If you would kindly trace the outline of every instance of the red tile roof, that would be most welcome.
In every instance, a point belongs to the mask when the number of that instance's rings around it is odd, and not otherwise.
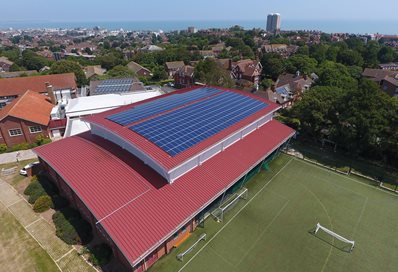
[[[76,89],[77,87],[74,73],[68,73],[66,74],[61,74],[38,76],[0,79],[0,96],[16,96],[21,95],[28,90],[39,93],[43,93],[46,92],[46,87],[45,83],[48,82],[53,86],[54,90],[63,89]]]
[[[45,146],[38,147],[34,151],[56,171],[67,183],[93,214],[132,265],[138,263],[219,196],[249,170],[257,164],[293,135],[294,131],[288,127],[276,121],[270,121],[255,131],[178,179],[171,185],[154,171],[137,158],[119,147],[101,138],[88,133],[64,139]]]
[[[173,157],[157,146],[140,135],[129,129],[129,126],[121,126],[113,122],[106,119],[107,116],[124,111],[138,105],[170,95],[187,92],[201,87],[196,86],[191,88],[183,89],[161,96],[150,99],[130,105],[124,106],[114,110],[109,111],[85,118],[87,122],[96,124],[105,128],[124,138],[128,142],[130,142],[146,153],[167,170],[170,170],[184,162],[200,152],[218,142],[234,132],[248,125],[262,117],[280,108],[278,105],[269,101],[254,95],[240,91],[217,87],[213,87],[225,91],[234,92],[260,100],[269,105],[265,109],[261,110],[254,114],[233,125],[201,142]]]
[[[0,121],[9,116],[28,121],[45,126],[47,126],[50,120],[50,115],[53,105],[48,97],[44,95],[36,93],[32,91],[28,91],[24,93],[24,94],[7,105],[0,111]]]

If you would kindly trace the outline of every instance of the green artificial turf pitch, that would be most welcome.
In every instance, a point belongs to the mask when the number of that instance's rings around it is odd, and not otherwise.
[[[162,260],[153,268],[157,271],[226,271],[230,272],[241,271],[378,271],[398,271],[398,196],[380,189],[350,176],[345,176],[284,155],[282,155],[271,164],[271,171],[267,172],[263,171],[252,179],[247,185],[249,189],[249,199],[243,201],[226,215],[224,222],[216,224],[212,218],[207,219],[204,229],[198,229],[190,240],[182,247]],[[320,231],[317,235],[311,234],[318,222],[324,226],[357,243],[352,253],[347,252],[349,246]],[[189,247],[197,236],[204,232],[208,233],[208,239],[200,244],[180,262],[175,259],[175,255]]]

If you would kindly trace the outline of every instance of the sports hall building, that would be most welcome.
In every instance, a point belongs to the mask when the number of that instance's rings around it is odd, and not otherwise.
[[[132,271],[144,271],[188,236],[197,226],[211,206],[227,191],[266,162],[294,135],[294,130],[274,120],[273,115],[279,109],[278,105],[253,95],[233,90],[214,87],[197,87],[178,91],[85,118],[91,124],[91,131],[58,141],[35,149],[44,168],[61,192],[92,226],[94,232],[104,238],[111,247],[116,258]]]

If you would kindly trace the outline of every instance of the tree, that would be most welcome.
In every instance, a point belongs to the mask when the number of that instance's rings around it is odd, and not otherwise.
[[[383,46],[380,50],[378,54],[378,58],[381,63],[388,63],[393,61],[397,59],[397,52],[392,48],[387,46]]]
[[[196,65],[195,70],[195,79],[205,84],[226,87],[230,87],[234,86],[234,82],[231,78],[229,73],[218,65],[214,60],[208,58],[202,61],[201,61]]]
[[[78,86],[80,87],[87,84],[87,80],[83,71],[79,63],[73,61],[67,60],[60,60],[62,61],[55,62],[51,67],[50,73],[52,74],[73,73],[74,73],[77,81]]]
[[[133,77],[134,75],[134,74],[128,67],[121,65],[117,65],[107,72],[107,75],[112,78],[124,78]]]
[[[378,54],[380,50],[380,46],[379,46],[378,42],[374,41],[369,41],[366,47],[365,53],[362,55],[364,60],[364,65],[365,67],[376,68],[379,63],[378,58]]]
[[[363,66],[364,62],[362,57],[361,54],[356,51],[349,49],[347,50],[340,50],[340,51],[337,56],[337,61],[345,65],[350,66]]]
[[[262,80],[260,84],[261,87],[265,90],[269,89],[272,86],[273,82],[271,79],[266,78]]]
[[[168,78],[168,75],[166,71],[165,70],[164,66],[162,66],[156,65],[152,70],[153,75],[151,80],[158,81],[164,80]]]
[[[338,116],[338,110],[337,108],[344,94],[343,90],[339,88],[328,86],[316,86],[305,92],[301,101],[295,104],[292,109],[292,117],[300,119],[302,132],[312,138],[319,139],[323,137],[333,129],[333,124],[336,124]]]
[[[316,83],[322,86],[332,86],[340,88],[347,90],[352,89],[356,89],[358,84],[356,79],[351,76],[350,72],[347,67],[342,64],[330,61],[326,61],[321,64],[318,70],[317,74],[319,78]]]
[[[280,75],[285,71],[284,62],[281,57],[280,55],[273,53],[267,53],[263,55],[261,59],[261,63],[263,67],[263,76],[272,78],[275,82],[279,76]]]
[[[296,53],[299,54],[303,55],[307,55],[307,57],[310,53],[309,48],[307,45],[302,45],[304,46],[300,46],[298,49]]]
[[[14,63],[10,66],[9,71],[12,72],[19,71],[23,71],[24,69],[16,64],[17,63]]]
[[[304,74],[309,75],[314,72],[315,72],[317,65],[318,64],[316,60],[312,58],[305,55],[296,54],[291,57],[287,60],[286,66],[286,70],[290,73],[295,73],[299,71]]]
[[[22,54],[22,66],[23,66],[29,70],[36,70],[38,71],[45,66],[47,66],[51,65],[51,62],[47,59],[44,57],[38,55],[34,52],[31,50],[25,50]]]
[[[313,44],[309,49],[309,56],[315,59],[320,63],[326,60],[327,57],[326,57],[329,46],[322,44]]]

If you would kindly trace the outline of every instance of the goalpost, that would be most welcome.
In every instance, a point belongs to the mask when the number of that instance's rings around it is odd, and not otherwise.
[[[318,231],[321,230],[330,235],[343,242],[347,243],[351,245],[350,251],[351,253],[355,246],[355,241],[349,240],[343,237],[328,229],[320,225],[320,223],[317,223],[316,228],[314,232],[314,234],[317,234]]]
[[[232,195],[228,200],[223,203],[211,213],[213,215],[217,222],[222,222],[224,218],[224,213],[225,213],[237,204],[241,199],[245,199],[246,200],[248,196],[248,189],[243,187],[240,191]]]

